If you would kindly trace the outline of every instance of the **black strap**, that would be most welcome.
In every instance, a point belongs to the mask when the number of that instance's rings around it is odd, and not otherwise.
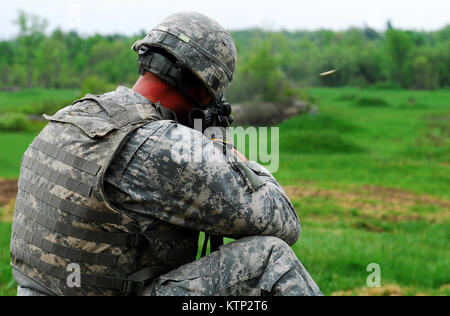
[[[166,264],[169,263],[175,263],[184,262],[187,260],[194,260],[196,255],[196,251],[191,248],[180,248],[178,249],[150,249],[151,251],[150,253],[152,258],[153,258],[158,262],[162,262]]]
[[[223,237],[215,236],[211,236],[211,253],[215,252],[216,251],[222,246],[224,245],[224,242]]]
[[[129,276],[127,283],[127,287],[125,290],[126,293],[138,293],[143,291],[145,286],[149,281],[162,275],[170,271],[171,269],[164,267],[154,265],[156,266],[151,266],[141,270]]]
[[[73,248],[69,248],[62,245],[53,243],[45,239],[37,233],[39,231],[32,232],[17,222],[14,222],[13,227],[13,233],[19,238],[43,250],[73,262],[113,267],[117,265],[118,260],[118,256],[91,253]]]
[[[208,243],[210,240],[210,253],[212,253],[216,251],[224,244],[223,239],[223,237],[215,236],[210,235],[205,233],[205,239],[202,247],[201,256],[202,258],[206,256]]]
[[[148,231],[141,233],[141,235],[151,242],[155,240],[166,241],[178,241],[183,239],[192,237],[195,232],[187,230],[170,230],[166,231]]]
[[[116,245],[125,245],[135,247],[139,245],[142,239],[139,234],[117,233],[90,231],[69,225],[56,220],[53,218],[58,218],[58,214],[56,213],[51,217],[39,212],[39,211],[23,202],[23,200],[19,199],[16,204],[16,211],[31,219],[35,222],[51,231],[70,237],[76,238],[82,240],[100,243]]]
[[[202,248],[201,254],[201,258],[205,257],[207,252],[207,248],[210,236],[210,235],[205,233],[205,237]]]
[[[38,175],[44,178],[53,183],[63,187],[69,190],[77,193],[85,197],[90,197],[93,187],[89,185],[79,181],[71,177],[53,169],[41,163],[35,159],[25,155],[22,161],[22,166],[32,171]]]
[[[31,145],[32,148],[34,148],[47,155],[69,166],[94,176],[101,170],[101,166],[97,164],[71,154],[60,148],[55,145],[49,143],[40,138],[36,138]]]

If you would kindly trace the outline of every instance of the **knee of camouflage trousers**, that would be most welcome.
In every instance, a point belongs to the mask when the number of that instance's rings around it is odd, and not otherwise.
[[[195,262],[185,265],[158,278],[141,294],[145,296],[256,296],[265,295],[288,296],[322,296],[320,290],[289,246],[283,240],[273,237],[251,237],[242,239],[221,247],[219,250]]]

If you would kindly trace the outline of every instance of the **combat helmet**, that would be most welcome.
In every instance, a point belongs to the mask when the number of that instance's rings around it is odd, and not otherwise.
[[[139,72],[142,76],[148,70],[176,87],[180,86],[187,70],[197,77],[209,90],[215,101],[220,100],[231,82],[236,67],[237,53],[235,44],[230,34],[214,20],[202,14],[193,12],[183,12],[172,15],[165,19],[158,25],[143,39],[136,42],[133,46],[133,50],[139,54]]]

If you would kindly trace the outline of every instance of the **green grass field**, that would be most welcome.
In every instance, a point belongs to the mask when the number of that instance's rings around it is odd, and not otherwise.
[[[326,295],[450,295],[450,111],[450,90],[425,91],[365,90],[350,88],[313,88],[306,90],[319,106],[319,116],[305,115],[288,120],[280,126],[280,169],[275,175],[283,185],[295,205],[302,223],[303,231],[300,239],[293,249]],[[33,138],[34,133],[0,133],[0,178],[16,178],[18,174],[20,157]],[[0,295],[15,294],[9,266],[9,223],[0,223]],[[381,265],[382,289],[370,289],[366,288],[367,266],[374,262]],[[8,108],[8,94],[0,94],[0,108]],[[13,104],[26,106],[29,101],[14,100]],[[73,92],[62,92],[64,99]]]
[[[62,90],[50,89],[46,90],[40,89],[31,89],[27,90],[23,90],[15,92],[0,92],[0,112],[22,112],[34,114],[43,109],[45,113],[46,108],[55,106],[68,105],[72,103],[77,97],[79,93],[77,90],[69,89],[60,89]]]
[[[12,276],[10,264],[9,243],[10,242],[11,226],[9,223],[4,223],[0,222],[0,258],[0,296],[15,295],[17,286]]]
[[[20,168],[21,158],[25,151],[37,134],[38,133],[0,133],[0,145],[2,149],[0,152],[0,178],[7,179],[12,179],[17,178]]]

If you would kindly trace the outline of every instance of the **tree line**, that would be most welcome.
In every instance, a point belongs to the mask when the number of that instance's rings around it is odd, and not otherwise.
[[[234,100],[244,99],[249,95],[268,100],[277,99],[280,94],[290,95],[296,86],[375,86],[387,88],[430,89],[450,87],[450,25],[438,31],[430,32],[397,30],[390,23],[386,32],[378,32],[368,27],[337,32],[326,30],[289,32],[285,31],[275,32],[256,29],[231,32],[238,47],[239,58],[237,74],[231,90]],[[145,32],[131,36],[114,35],[108,36],[98,35],[83,37],[75,32],[64,32],[59,29],[47,33],[47,22],[40,17],[21,12],[15,22],[19,32],[16,38],[0,42],[0,80],[2,89],[27,88],[78,88],[84,85],[102,88],[110,84],[132,84],[137,78],[137,55],[130,49],[133,43],[144,36]],[[336,68],[336,74],[322,78],[317,74]]]

